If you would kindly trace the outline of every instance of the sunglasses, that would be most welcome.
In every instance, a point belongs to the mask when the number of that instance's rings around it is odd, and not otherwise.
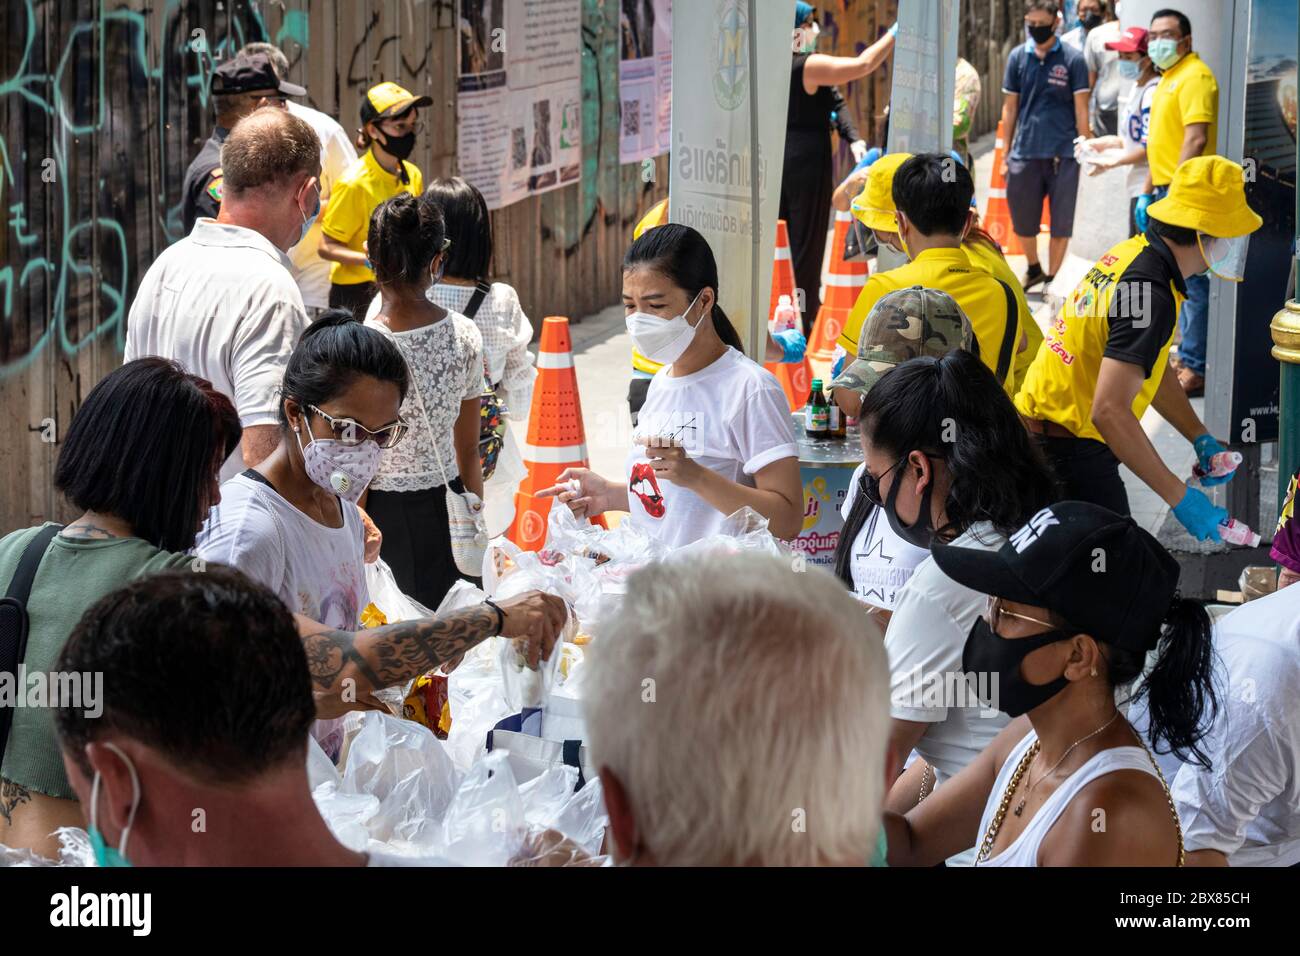
[[[878,507],[882,507],[884,503],[880,490],[880,482],[891,472],[903,465],[908,460],[908,455],[904,455],[893,465],[878,476],[871,475],[865,468],[858,482],[859,490],[869,502]],[[940,456],[922,452],[925,457],[931,460],[942,460]]]
[[[354,447],[368,440],[374,441],[381,449],[390,449],[399,443],[409,431],[409,423],[399,420],[374,432],[350,418],[337,418],[325,413],[314,405],[305,405],[307,411],[318,416],[327,422],[331,428],[335,440],[348,447]]]

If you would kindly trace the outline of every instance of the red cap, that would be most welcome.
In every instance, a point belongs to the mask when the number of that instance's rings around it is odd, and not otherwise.
[[[1119,40],[1108,42],[1104,44],[1107,49],[1122,52],[1138,52],[1146,55],[1148,43],[1148,30],[1135,26],[1130,26],[1124,30]]]

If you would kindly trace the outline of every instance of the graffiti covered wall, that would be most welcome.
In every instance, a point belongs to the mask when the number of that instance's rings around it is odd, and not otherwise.
[[[429,177],[456,172],[455,0],[6,0],[0,20],[0,197],[5,217],[0,252],[0,534],[42,519],[68,517],[50,482],[61,435],[88,389],[121,361],[125,317],[141,275],[161,250],[180,236],[180,188],[185,169],[214,124],[207,88],[214,67],[248,41],[270,40],[286,51],[294,80],[308,87],[310,104],[355,127],[362,95],[371,84],[388,79],[434,97],[413,159]],[[583,0],[583,179],[580,183],[494,213],[496,276],[514,283],[536,325],[544,314],[584,315],[619,299],[619,263],[632,223],[666,191],[665,159],[648,166],[618,166],[618,0]]]

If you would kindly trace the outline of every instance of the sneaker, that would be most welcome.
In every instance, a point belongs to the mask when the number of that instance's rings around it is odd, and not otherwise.
[[[1195,372],[1184,366],[1177,371],[1178,383],[1189,398],[1203,396],[1205,380],[1203,375]]]
[[[1043,272],[1040,265],[1036,263],[1030,265],[1022,282],[1022,287],[1026,292],[1035,286],[1045,282],[1048,278]]]

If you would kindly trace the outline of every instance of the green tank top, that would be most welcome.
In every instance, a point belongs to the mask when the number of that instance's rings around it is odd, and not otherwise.
[[[35,675],[50,674],[69,635],[86,610],[103,597],[142,575],[189,566],[190,557],[161,550],[138,538],[92,540],[54,536],[37,570],[28,602],[29,634],[24,660],[26,680],[20,684],[16,678],[0,678],[0,705],[13,706],[19,696],[22,704],[15,707],[0,776],[33,791],[60,799],[75,799],[63,767],[55,729],[55,710],[50,704],[52,681]],[[7,591],[23,549],[41,528],[27,528],[0,539],[0,595]],[[80,681],[83,705],[100,708],[111,693],[111,674]]]

